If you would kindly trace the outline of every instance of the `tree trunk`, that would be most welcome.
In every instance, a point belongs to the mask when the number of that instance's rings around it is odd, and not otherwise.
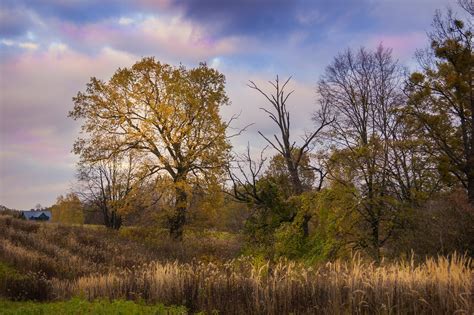
[[[291,155],[285,157],[287,163],[287,167],[290,177],[292,186],[292,190],[294,194],[295,195],[299,195],[303,192],[303,188],[301,182],[301,180],[298,173],[298,169],[293,160]]]
[[[468,190],[468,199],[470,204],[474,206],[474,94],[474,85],[473,87],[474,80],[473,76],[474,72],[474,67],[472,67],[470,72],[471,76],[470,81],[470,106],[471,114],[470,121],[471,119],[470,137],[470,141],[468,153],[468,168],[467,172]]]
[[[104,221],[104,225],[108,228],[114,229],[116,230],[120,229],[120,228],[122,224],[122,217],[119,215],[118,215],[116,211],[111,211],[110,214],[108,210],[103,210]]]
[[[291,156],[287,156],[286,158],[288,171],[290,175],[290,178],[292,186],[292,190],[294,195],[297,196],[301,195],[303,192],[303,186],[300,179],[297,166],[293,165],[295,164]],[[306,239],[309,235],[309,222],[311,218],[311,214],[306,214],[301,224],[301,228],[303,231],[303,235]]]
[[[182,188],[177,187],[175,190],[175,212],[173,216],[169,220],[170,235],[173,239],[181,241],[183,237],[183,231],[186,220],[187,201],[188,197],[186,191]]]
[[[116,230],[119,230],[122,224],[122,217],[119,215],[118,215],[116,211],[113,211],[111,218],[111,220],[110,227]]]
[[[102,209],[103,223],[108,229],[109,227],[109,223],[110,221],[107,209]]]
[[[473,205],[474,205],[474,158],[471,158],[472,162],[470,162],[469,171],[469,172],[467,175],[467,181],[468,199],[470,204]]]
[[[311,215],[305,215],[302,224],[303,234],[304,238],[307,238],[309,235],[309,222],[311,218]]]
[[[468,182],[468,199],[470,204],[474,206],[474,66],[471,61],[470,78],[470,108],[471,114],[470,121],[471,119],[470,138],[470,144],[468,154],[469,154],[468,159],[468,172],[467,176]]]
[[[374,220],[371,225],[372,225],[372,240],[373,254],[374,258],[377,263],[380,261],[380,250],[379,231],[379,222],[378,220]]]

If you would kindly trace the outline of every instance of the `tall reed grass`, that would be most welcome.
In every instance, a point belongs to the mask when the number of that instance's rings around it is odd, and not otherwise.
[[[184,264],[176,263],[151,263],[140,267],[99,275],[94,275],[82,277],[73,282],[58,281],[52,286],[57,298],[63,299],[77,295],[81,295],[91,300],[98,298],[127,299],[145,299],[145,301],[187,306],[190,311],[205,311],[210,312],[218,310],[225,314],[339,314],[343,313],[366,314],[455,314],[470,314],[474,313],[473,292],[473,272],[471,259],[455,254],[449,257],[430,258],[420,265],[415,265],[413,261],[404,261],[382,265],[364,262],[360,257],[356,256],[349,262],[336,261],[319,267],[308,267],[302,264],[283,260],[277,263],[254,264],[248,259],[232,260],[222,264],[193,262]]]

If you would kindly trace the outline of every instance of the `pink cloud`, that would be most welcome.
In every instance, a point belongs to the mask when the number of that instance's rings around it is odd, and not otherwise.
[[[208,60],[216,56],[229,55],[252,45],[248,39],[240,37],[227,37],[216,39],[203,27],[178,17],[158,16],[151,16],[141,19],[127,18],[126,26],[119,22],[125,18],[104,21],[92,24],[78,25],[68,22],[58,22],[57,28],[62,38],[67,42],[73,42],[85,48],[110,47],[119,50],[143,54],[150,54],[177,62],[197,61]]]
[[[394,55],[400,58],[412,57],[415,50],[423,47],[427,44],[426,34],[422,32],[416,32],[412,33],[404,34],[389,35],[381,34],[372,36],[367,42],[368,47],[374,47],[381,44],[385,47],[394,49],[393,50]]]
[[[71,152],[73,141],[77,137],[79,124],[66,116],[73,107],[72,98],[78,91],[83,89],[91,76],[107,79],[118,67],[129,66],[139,57],[105,48],[93,57],[72,50],[62,43],[51,44],[47,51],[20,54],[0,64],[2,76],[0,83],[0,200],[7,205],[19,208],[25,208],[39,202],[45,205],[51,204],[58,195],[65,193],[73,180],[75,157]],[[33,189],[39,185],[44,188],[41,193],[36,193]],[[8,185],[1,185],[8,181]]]

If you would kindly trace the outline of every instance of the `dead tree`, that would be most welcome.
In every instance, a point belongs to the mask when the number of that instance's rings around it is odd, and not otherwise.
[[[318,112],[319,122],[319,126],[313,131],[304,135],[301,144],[291,138],[290,113],[287,108],[287,103],[288,99],[294,91],[286,93],[285,89],[291,78],[289,78],[281,85],[278,75],[275,81],[269,81],[270,85],[274,88],[274,93],[267,93],[260,88],[251,80],[248,86],[262,94],[271,105],[270,109],[261,107],[262,110],[269,115],[270,119],[278,126],[279,134],[274,134],[272,138],[265,135],[259,131],[259,133],[269,144],[273,148],[284,157],[290,178],[292,189],[294,195],[300,195],[304,191],[300,176],[301,163],[304,155],[313,149],[313,144],[318,135],[323,129],[334,121],[334,118],[329,116],[329,111],[327,106],[324,104]],[[302,228],[306,237],[308,234],[308,223],[311,218],[309,214],[305,216]],[[321,188],[321,184],[317,186]]]
[[[229,178],[232,183],[232,197],[238,201],[247,203],[248,204],[262,205],[263,201],[257,187],[257,183],[263,171],[266,160],[264,153],[267,147],[264,148],[260,153],[260,158],[257,160],[252,159],[250,152],[250,147],[248,144],[246,154],[240,155],[233,159],[234,161],[233,166],[227,169]]]

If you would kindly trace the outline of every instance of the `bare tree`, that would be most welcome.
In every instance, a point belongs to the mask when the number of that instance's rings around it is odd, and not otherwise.
[[[458,0],[458,3],[461,8],[462,8],[472,16],[474,16],[474,1],[472,0]]]
[[[267,93],[257,86],[255,82],[251,81],[248,86],[257,91],[271,104],[271,109],[261,108],[277,126],[279,130],[279,134],[274,134],[273,137],[268,137],[259,131],[259,134],[280,154],[284,157],[291,182],[291,187],[294,195],[300,195],[304,190],[300,175],[303,156],[312,150],[314,141],[323,129],[332,123],[334,118],[330,117],[328,108],[325,103],[318,112],[319,124],[312,132],[308,133],[301,137],[302,141],[299,143],[291,137],[291,126],[290,113],[287,108],[287,102],[293,91],[286,93],[285,89],[292,77],[288,78],[282,85],[277,75],[275,82],[269,81],[275,92],[271,93]],[[308,213],[304,218],[302,225],[305,237],[309,234],[308,224],[311,217]],[[319,170],[320,178],[320,185],[317,186],[321,188],[323,178],[323,173],[318,167],[314,170]]]
[[[264,153],[267,147],[264,148],[260,153],[260,158],[257,160],[253,159],[250,152],[250,146],[247,144],[247,150],[245,154],[237,156],[233,159],[233,164],[227,169],[229,178],[232,184],[232,191],[231,196],[237,200],[248,204],[261,205],[263,202],[258,188],[257,183],[263,173],[264,167],[266,160]]]
[[[114,155],[92,162],[80,161],[77,176],[81,186],[78,194],[83,201],[91,205],[102,214],[104,225],[113,229],[119,229],[122,224],[122,219],[121,210],[126,206],[127,198],[136,184],[142,182],[139,179],[139,166],[137,161],[132,154],[124,155]]]
[[[318,91],[321,96],[321,101],[330,108],[336,119],[327,134],[330,138],[338,153],[337,158],[341,161],[333,164],[350,169],[350,177],[340,177],[337,169],[330,170],[330,175],[333,179],[356,188],[359,197],[361,201],[356,209],[369,230],[369,247],[373,250],[375,258],[379,259],[379,248],[389,239],[392,234],[397,213],[392,201],[391,188],[390,165],[392,161],[391,150],[392,132],[396,128],[397,120],[395,114],[398,107],[403,104],[401,85],[403,81],[403,73],[401,67],[391,58],[391,51],[380,46],[373,53],[362,48],[355,53],[349,50],[337,56],[327,68],[325,73],[318,85]]]
[[[295,195],[299,195],[303,192],[303,188],[299,174],[302,159],[305,153],[312,149],[312,144],[318,135],[326,126],[330,125],[333,120],[328,114],[328,107],[324,104],[318,112],[319,122],[319,126],[313,131],[307,134],[302,137],[302,142],[298,144],[295,140],[291,138],[290,113],[287,108],[287,103],[288,99],[294,91],[286,93],[285,88],[291,79],[291,76],[282,85],[277,75],[275,82],[269,81],[270,85],[274,88],[275,92],[270,94],[264,91],[260,88],[252,81],[250,81],[249,87],[257,91],[264,96],[272,106],[271,109],[261,108],[264,112],[268,114],[271,120],[278,126],[280,134],[274,134],[273,139],[266,136],[259,130],[259,134],[279,153],[284,157],[292,183],[292,188]]]

